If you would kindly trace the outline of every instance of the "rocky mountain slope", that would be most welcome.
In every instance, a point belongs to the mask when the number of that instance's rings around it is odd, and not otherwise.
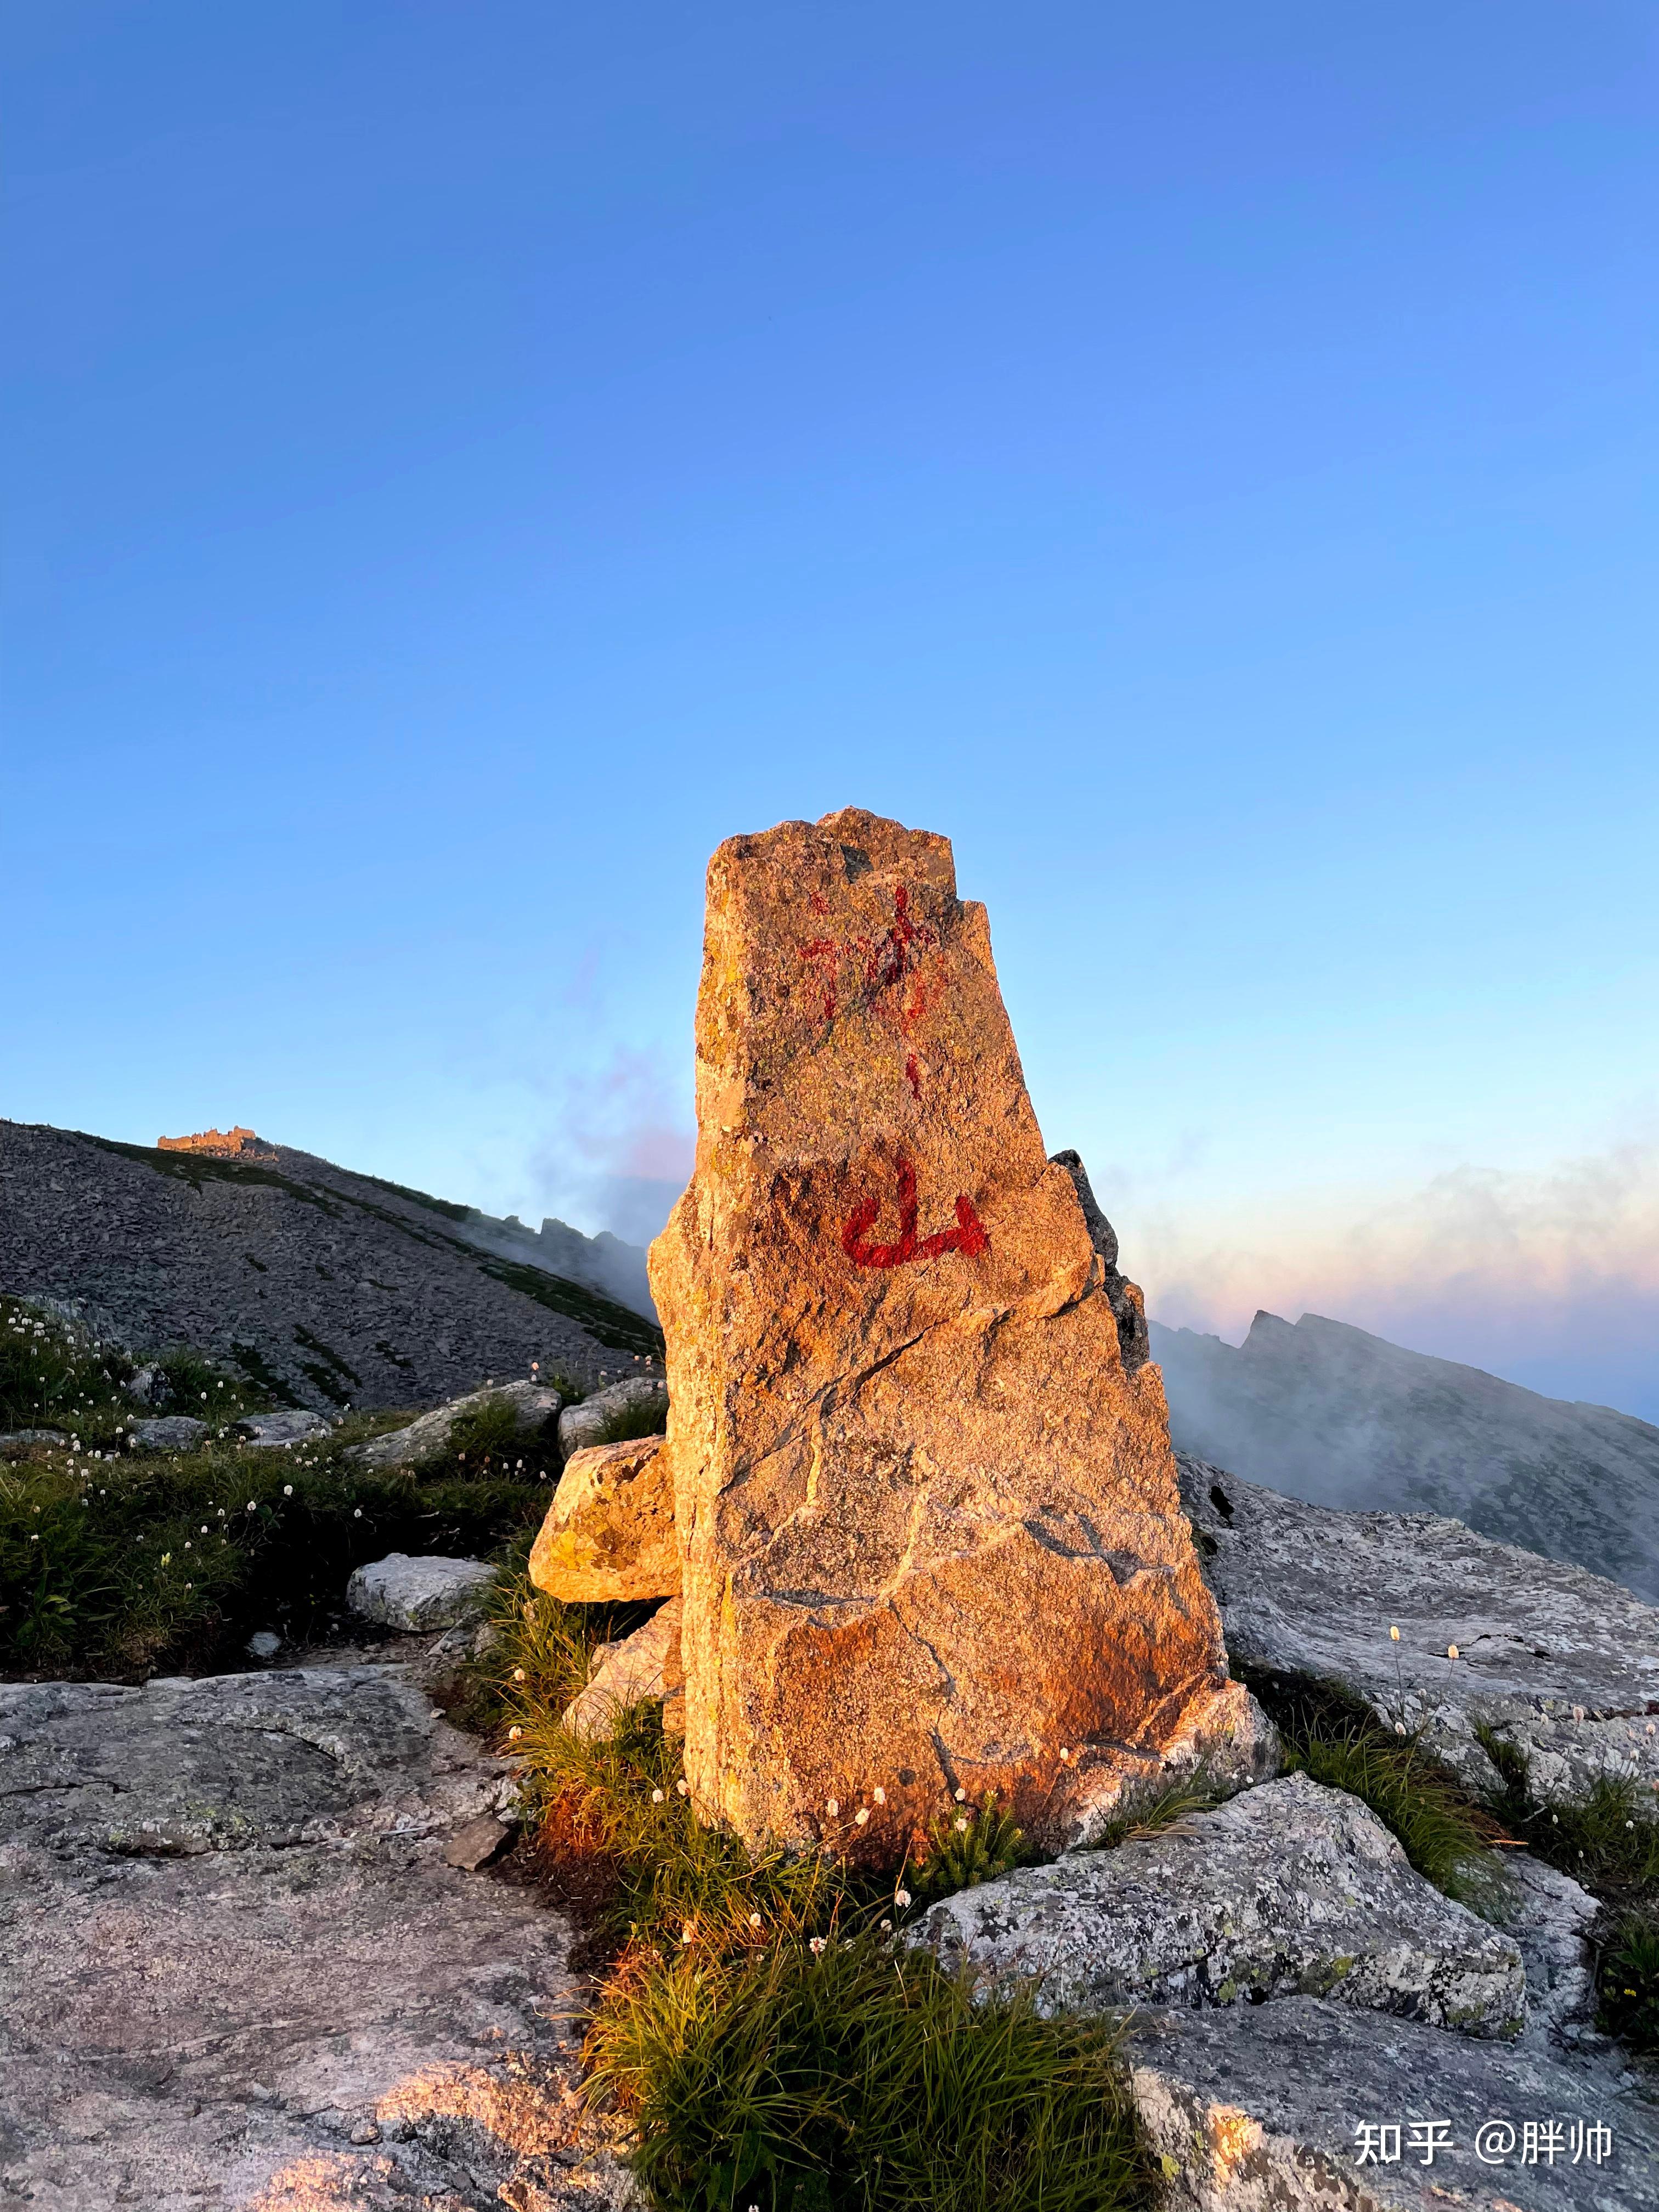
[[[79,1133],[0,1121],[0,1290],[64,1303],[105,1334],[143,1351],[182,1342],[225,1359],[283,1399],[322,1409],[428,1404],[495,1377],[564,1372],[587,1387],[654,1357],[661,1347],[655,1323],[596,1285],[617,1278],[616,1256],[557,1223],[552,1241],[447,1202],[276,1145],[252,1160],[131,1146]]]
[[[1659,1601],[1659,1429],[1607,1407],[1551,1400],[1468,1366],[1411,1352],[1350,1326],[1309,1314],[1294,1325],[1260,1311],[1243,1346],[1152,1323],[1152,1352],[1163,1369],[1176,1449],[1296,1498],[1335,1508],[1449,1515],[1485,1534],[1618,1581],[1650,1601]]]

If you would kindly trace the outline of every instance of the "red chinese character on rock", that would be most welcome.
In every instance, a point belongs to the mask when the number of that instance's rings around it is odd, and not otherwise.
[[[988,1249],[989,1239],[969,1197],[959,1194],[954,1201],[957,1225],[919,1239],[916,1233],[918,1218],[917,1184],[914,1166],[902,1158],[897,1164],[896,1197],[901,1223],[898,1241],[890,1243],[870,1243],[866,1234],[877,1220],[884,1200],[878,1195],[862,1200],[843,1226],[841,1241],[847,1255],[857,1267],[887,1270],[915,1261],[932,1259],[953,1249],[973,1257]]]

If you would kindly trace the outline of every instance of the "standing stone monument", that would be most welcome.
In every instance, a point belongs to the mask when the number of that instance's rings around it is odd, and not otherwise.
[[[1079,1168],[1047,1158],[996,980],[984,907],[957,900],[949,841],[854,809],[725,842],[711,860],[696,1033],[697,1156],[693,1179],[650,1254],[651,1285],[668,1341],[668,1443],[682,1573],[686,1772],[696,1805],[752,1842],[821,1840],[890,1860],[957,1796],[994,1792],[1036,1840],[1087,1840],[1131,1787],[1193,1761],[1261,1763],[1265,1723],[1227,1673],[1219,1625],[1181,1507],[1159,1370],[1146,1360],[1139,1292],[1121,1276]]]

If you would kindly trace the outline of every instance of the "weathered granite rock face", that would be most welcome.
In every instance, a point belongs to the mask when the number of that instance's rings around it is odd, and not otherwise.
[[[139,1690],[88,1685],[0,1686],[0,2198],[52,2212],[234,2212],[445,2205],[453,2212],[628,2202],[625,2185],[566,2192],[565,2168],[580,2158],[574,2039],[559,2024],[582,1991],[566,1964],[567,1927],[529,1892],[445,1864],[446,1843],[512,1794],[511,1771],[444,1723],[398,1668],[356,1667],[153,1683]]]
[[[384,1468],[416,1467],[445,1453],[455,1427],[465,1416],[498,1401],[513,1407],[516,1436],[526,1451],[533,1454],[538,1448],[551,1464],[557,1457],[550,1429],[563,1402],[558,1391],[533,1383],[522,1382],[473,1391],[437,1407],[407,1425],[355,1448],[349,1455],[365,1466]]]
[[[1317,1998],[1296,1996],[1254,2008],[1156,2013],[1139,2020],[1127,2052],[1136,2106],[1169,2179],[1169,2212],[1446,2212],[1449,2203],[1471,2212],[1648,2212],[1659,2199],[1659,2129],[1653,2107],[1611,2081],[1527,2048],[1451,2035],[1411,2021],[1378,2019]],[[1396,2129],[1387,2162],[1360,2159],[1365,2127]],[[1559,2148],[1540,2149],[1539,2130],[1558,2127]],[[1442,2147],[1424,2155],[1433,2122]]]
[[[1499,1782],[1474,1733],[1484,1723],[1528,1754],[1533,1788],[1545,1798],[1583,1796],[1600,1775],[1635,1778],[1644,1789],[1659,1789],[1659,1616],[1619,1584],[1478,1535],[1458,1522],[1428,1515],[1358,1514],[1317,1507],[1244,1482],[1225,1471],[1182,1458],[1181,1487],[1223,1615],[1228,1648],[1237,1662],[1335,1681],[1386,1717],[1423,1727],[1430,1747],[1479,1789]]]
[[[957,900],[948,841],[852,811],[726,842],[711,861],[696,1038],[698,1146],[695,1179],[651,1252],[652,1290],[668,1337],[669,1437],[684,1570],[687,1772],[698,1805],[751,1839],[818,1836],[827,1806],[883,1784],[888,1805],[862,1832],[872,1853],[896,1850],[951,1788],[997,1790],[1042,1841],[1085,1834],[1176,1736],[1233,1727],[1244,1713],[1180,1508],[1157,1367],[1126,1365],[1105,1274],[1071,1175],[1047,1159],[996,981],[984,908]]]
[[[1520,1948],[1527,1978],[1527,2020],[1522,2040],[1529,2046],[1547,2051],[1555,2045],[1576,2045],[1594,2021],[1596,2002],[1590,1932],[1600,1909],[1597,1899],[1571,1877],[1524,1851],[1507,1855],[1504,1866],[1513,1901],[1504,1924]]]
[[[1110,1850],[1072,1852],[1051,1865],[1027,1868],[945,1899],[919,1925],[915,1939],[952,1967],[964,1961],[1000,1978],[1036,1976],[1044,2011],[1178,2004],[1248,2004],[1306,1993],[1480,2035],[1514,2033],[1522,2027],[1526,1977],[1516,1943],[1435,1889],[1411,1869],[1398,1842],[1358,1800],[1295,1773]]]
[[[346,1601],[349,1609],[363,1618],[400,1631],[416,1633],[449,1628],[480,1617],[497,1580],[496,1571],[477,1559],[394,1553],[356,1569],[347,1583]]]
[[[673,1597],[658,1609],[650,1620],[628,1638],[599,1648],[587,1685],[565,1709],[563,1725],[581,1738],[595,1738],[607,1734],[624,1709],[642,1700],[662,1700],[678,1674],[682,1612],[681,1600]]]
[[[562,1412],[558,1423],[558,1446],[566,1458],[605,1442],[607,1425],[618,1414],[647,1413],[654,1418],[659,1429],[665,1420],[668,1406],[667,1387],[660,1377],[643,1375],[626,1377],[593,1393]]]
[[[674,1518],[674,1501],[661,1437],[583,1449],[568,1460],[530,1556],[529,1576],[534,1585],[567,1603],[641,1601],[678,1594],[680,1566]]]

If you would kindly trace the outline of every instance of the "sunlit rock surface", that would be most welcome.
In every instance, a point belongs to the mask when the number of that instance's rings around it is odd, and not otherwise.
[[[568,1461],[530,1555],[529,1577],[536,1586],[566,1603],[633,1601],[677,1595],[681,1583],[672,1485],[660,1436],[580,1449]]]
[[[580,1738],[592,1740],[610,1733],[624,1711],[639,1701],[663,1701],[678,1681],[682,1601],[674,1597],[660,1607],[647,1622],[627,1638],[598,1647],[588,1682],[562,1712],[563,1725]]]
[[[1180,1507],[1157,1368],[1124,1352],[1102,1259],[1070,1172],[1047,1158],[998,988],[984,908],[957,900],[948,841],[855,811],[726,842],[711,861],[696,1035],[697,1161],[693,1181],[651,1255],[653,1291],[668,1340],[669,1437],[684,1570],[686,1765],[696,1802],[750,1838],[814,1838],[865,1798],[873,1815],[850,1839],[874,1853],[896,1850],[954,1788],[998,1791],[1034,1834],[1059,1842],[1085,1832],[1178,1735],[1226,1735],[1244,1715]]]

